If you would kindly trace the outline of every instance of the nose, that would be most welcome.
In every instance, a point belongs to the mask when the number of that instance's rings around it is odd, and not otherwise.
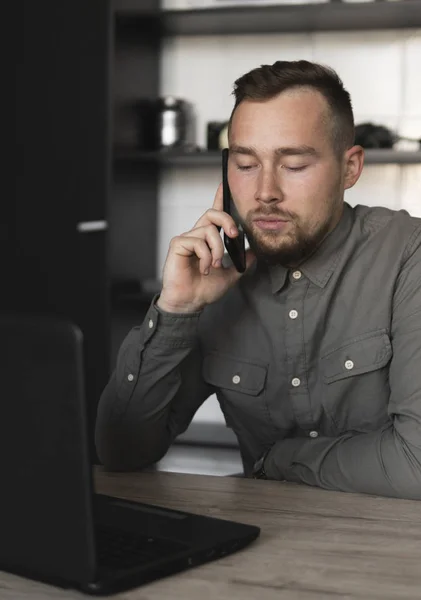
[[[262,168],[259,177],[255,196],[255,200],[261,203],[268,204],[280,202],[283,198],[283,194],[279,182],[273,169],[266,169]]]

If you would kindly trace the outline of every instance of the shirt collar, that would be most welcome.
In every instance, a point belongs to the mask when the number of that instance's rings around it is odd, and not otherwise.
[[[334,229],[329,234],[315,252],[303,263],[298,268],[310,281],[321,288],[325,287],[334,271],[340,256],[343,245],[348,236],[352,226],[352,208],[344,201],[343,213],[340,220]],[[276,293],[284,286],[289,269],[281,265],[277,265],[269,268],[271,282],[272,292]]]

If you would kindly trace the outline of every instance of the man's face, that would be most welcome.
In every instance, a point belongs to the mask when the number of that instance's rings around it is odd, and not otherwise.
[[[293,88],[268,101],[243,101],[234,112],[230,132],[229,182],[233,198],[251,246],[257,256],[270,264],[280,263],[289,266],[297,265],[310,255],[337,224],[342,213],[345,175],[345,161],[334,152],[330,123],[330,112],[326,100],[318,91],[307,88]]]

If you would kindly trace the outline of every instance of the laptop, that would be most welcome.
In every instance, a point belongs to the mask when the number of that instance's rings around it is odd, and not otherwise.
[[[84,396],[83,339],[81,331],[73,324],[57,317],[2,314],[0,318],[0,373],[1,380],[0,461],[1,484],[0,497],[0,569],[63,587],[76,588],[90,594],[109,594],[116,593],[218,558],[243,548],[259,536],[259,527],[124,500],[95,493],[89,451],[86,401]]]

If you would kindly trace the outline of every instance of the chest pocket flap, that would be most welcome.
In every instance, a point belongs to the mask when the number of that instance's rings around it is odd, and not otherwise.
[[[234,357],[218,353],[211,353],[205,356],[203,364],[203,377],[206,382],[216,387],[230,390],[236,392],[257,396],[264,389],[267,373],[267,367],[243,360],[239,360]]]
[[[341,379],[370,372],[384,367],[389,361],[392,355],[392,349],[389,337],[385,330],[379,330],[358,337],[343,346],[332,351],[322,357],[322,362],[324,378],[327,383],[331,383]]]

